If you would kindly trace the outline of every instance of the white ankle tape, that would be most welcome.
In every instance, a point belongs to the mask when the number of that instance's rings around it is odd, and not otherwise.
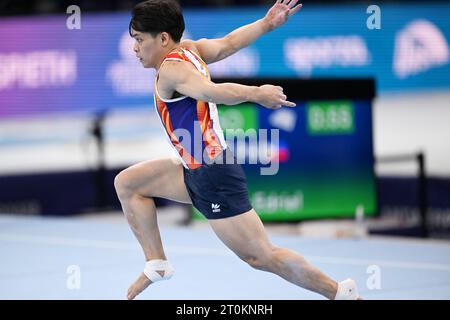
[[[162,280],[167,280],[171,278],[174,272],[174,268],[172,266],[169,261],[165,260],[158,259],[154,260],[147,261],[145,266],[144,273],[150,281],[151,280],[153,283]],[[162,271],[164,272],[163,276],[162,276],[156,271]]]
[[[351,279],[347,279],[338,283],[338,289],[335,298],[335,300],[356,300],[360,297],[359,296],[358,290],[355,282]]]

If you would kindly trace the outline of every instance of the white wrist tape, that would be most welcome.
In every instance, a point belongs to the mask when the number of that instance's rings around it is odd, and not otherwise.
[[[360,297],[359,296],[358,290],[355,282],[351,279],[347,279],[338,283],[338,289],[335,298],[335,300],[356,300]]]
[[[152,281],[152,283],[162,280],[167,280],[171,278],[174,272],[174,268],[172,266],[169,261],[165,260],[158,259],[154,260],[147,261],[145,266],[144,273],[147,277],[148,279]],[[164,273],[162,277],[157,271],[161,271]]]

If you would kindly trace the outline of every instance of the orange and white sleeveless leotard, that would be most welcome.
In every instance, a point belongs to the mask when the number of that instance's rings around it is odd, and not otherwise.
[[[154,99],[155,108],[170,142],[175,149],[186,169],[194,169],[199,167],[205,162],[206,156],[211,160],[227,148],[226,142],[219,121],[217,107],[214,103],[197,100],[187,96],[183,96],[173,99],[163,99],[159,96],[157,88],[157,82],[159,78],[159,72],[155,78]],[[205,62],[193,51],[183,47],[167,54],[163,61],[185,61],[193,64],[196,69],[204,76],[210,79],[209,71]]]

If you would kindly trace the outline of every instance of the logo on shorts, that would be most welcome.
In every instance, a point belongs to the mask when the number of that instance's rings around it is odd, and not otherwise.
[[[221,212],[220,205],[221,204],[216,204],[212,203],[211,206],[212,212],[214,213]]]

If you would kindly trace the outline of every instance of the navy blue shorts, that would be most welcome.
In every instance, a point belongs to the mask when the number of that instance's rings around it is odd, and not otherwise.
[[[246,176],[240,164],[238,164],[234,156],[230,150],[226,149],[220,155],[215,158],[213,163],[209,164],[203,164],[201,167],[191,170],[184,168],[184,181],[191,199],[194,207],[198,210],[208,219],[220,219],[238,215],[253,209],[248,197]]]

